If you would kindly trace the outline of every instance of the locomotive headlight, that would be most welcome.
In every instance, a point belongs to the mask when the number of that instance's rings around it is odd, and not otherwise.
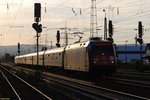
[[[94,64],[96,64],[96,61],[94,61]]]
[[[112,61],[115,59],[113,58],[115,57],[111,56],[108,58]]]
[[[94,59],[93,60],[94,64],[95,64],[100,60],[96,58]]]
[[[113,64],[116,62],[112,61],[110,62]]]
[[[111,56],[109,58],[111,63],[114,64],[115,63],[114,58],[115,57]]]

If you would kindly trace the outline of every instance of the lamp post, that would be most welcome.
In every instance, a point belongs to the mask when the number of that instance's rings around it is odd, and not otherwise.
[[[128,40],[126,40],[125,43],[125,60],[127,64],[127,44]]]
[[[107,21],[106,14],[106,10],[104,8],[103,11],[105,13],[104,22],[104,40],[108,39],[107,38]]]

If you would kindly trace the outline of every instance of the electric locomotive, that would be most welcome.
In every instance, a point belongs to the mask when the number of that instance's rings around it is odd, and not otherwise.
[[[80,43],[74,44],[67,46],[65,50],[64,61],[64,69],[69,70],[73,70],[92,73],[98,72],[105,73],[111,73],[115,71],[116,57],[115,50],[113,45],[112,42],[106,41],[96,40],[98,41],[92,40],[91,41]]]

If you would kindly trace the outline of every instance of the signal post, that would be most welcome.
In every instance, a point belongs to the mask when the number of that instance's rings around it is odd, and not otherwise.
[[[42,31],[42,24],[39,24],[39,23],[41,20],[41,4],[39,3],[35,3],[34,6],[34,21],[35,21],[32,25],[32,26],[35,30],[36,31],[37,43],[37,67],[39,64],[39,33],[43,32]]]
[[[139,21],[138,24],[138,32],[139,38],[137,38],[138,43],[139,41],[140,46],[141,56],[141,61],[142,59],[142,50],[143,40],[142,36],[143,38],[143,26],[141,21]]]

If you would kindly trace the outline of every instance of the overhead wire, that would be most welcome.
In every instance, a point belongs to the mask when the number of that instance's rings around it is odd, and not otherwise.
[[[8,31],[5,33],[9,33],[9,32],[11,28],[11,26],[13,26],[16,20],[18,14],[23,4],[24,0],[21,1],[23,2],[21,2],[19,7],[12,21],[9,26]],[[13,1],[14,0],[12,0],[12,1]]]
[[[146,15],[141,15],[140,14],[139,12],[138,14],[139,15],[138,17],[136,12],[135,14],[135,11],[133,11],[133,15],[130,15],[120,19],[117,19],[117,23],[124,22],[125,21],[129,21],[134,18],[135,19],[137,19],[141,17],[148,16],[150,15],[146,14],[148,15],[144,14]],[[143,14],[144,13],[148,13],[150,11],[148,10],[146,11],[142,9],[146,9],[142,7],[139,8],[143,11],[141,13]],[[128,7],[130,7],[129,5]],[[138,9],[137,11],[139,11]],[[126,6],[127,6],[127,5],[126,4]],[[123,17],[123,16],[122,15],[122,17]]]
[[[135,19],[133,20],[138,20],[140,18],[147,17],[150,15],[146,13],[149,13],[149,10],[144,11],[146,10],[145,9],[141,3],[141,5],[140,7],[138,2],[135,2],[140,0],[135,0],[137,1],[132,1],[124,3],[125,6],[118,7],[121,8],[133,8],[133,4],[134,5],[135,5],[134,7],[139,6],[139,9],[134,10],[131,12],[135,12],[131,15],[126,15],[126,17],[118,19],[117,21],[118,22],[113,24],[117,24],[129,21]],[[78,16],[72,15],[74,16],[69,17],[71,16],[68,17],[63,21],[59,23],[54,24],[51,26],[56,27],[60,26],[60,24],[65,23],[66,20],[70,20],[70,21],[76,18]],[[57,8],[61,7],[59,8],[63,7],[67,8],[71,10],[71,8],[75,8],[70,6],[63,5],[68,1],[66,0],[62,0],[64,1],[57,6],[56,6]],[[12,22],[11,22],[10,26],[13,26],[16,20],[18,14],[20,10],[22,5],[20,4],[20,5],[14,17]],[[90,8],[92,7],[88,7],[86,8],[82,8],[82,14],[89,14],[90,12]],[[113,6],[116,7],[115,5],[119,5],[120,4],[124,1],[126,0],[118,0],[111,4],[112,8]],[[97,5],[100,5],[102,2],[104,5],[105,1],[106,0],[101,0],[97,2]],[[141,13],[139,13],[138,17],[136,12],[139,10],[143,10],[143,11],[142,15]],[[53,9],[49,10],[47,8],[47,11],[51,11]],[[15,0],[12,0],[11,4],[13,1]],[[9,26],[9,30],[11,29]],[[109,6],[108,4],[107,8]],[[88,18],[88,16],[85,17]],[[8,30],[7,34],[9,32]],[[23,2],[24,0],[22,2],[23,5]],[[82,22],[84,23],[83,20]],[[69,22],[68,23],[69,25]]]
[[[141,17],[149,16],[149,14],[148,14],[137,16],[136,12],[135,14],[131,16],[127,16],[126,18],[122,18],[122,19],[117,21],[117,23],[128,21],[132,20],[133,19],[137,19]],[[126,7],[131,7],[133,6],[126,5]],[[125,4],[130,4],[131,2],[129,2]],[[140,10],[143,9],[141,5]],[[144,13],[148,12],[149,11],[144,11]],[[137,5],[134,6],[138,6],[138,2]],[[133,3],[136,3],[134,2],[136,1],[132,2]],[[104,0],[100,0],[102,1]],[[115,4],[115,3],[114,2],[114,4]],[[137,9],[137,11],[138,11],[138,10]]]
[[[76,17],[76,15],[72,16],[67,18],[63,21],[59,23],[54,26],[55,27],[59,26],[60,24],[65,22],[67,20],[74,19],[72,18]],[[84,8],[83,7],[82,13],[87,11],[90,10],[91,6],[90,7]],[[98,4],[104,1],[105,0],[100,0],[100,1],[96,3]],[[87,12],[90,13],[90,12],[91,11]],[[69,7],[72,8],[74,7]],[[86,14],[85,12],[84,14]],[[64,7],[64,6],[63,5],[63,7]],[[89,15],[89,17],[90,17],[90,16]]]
[[[99,0],[101,1],[97,2],[97,6],[100,2],[101,3],[105,0]],[[85,9],[84,8],[83,12],[91,8],[89,7]],[[76,16],[72,16],[72,17],[66,19],[71,19]],[[111,5],[116,4],[117,0],[116,2]],[[118,2],[124,1],[122,0]],[[90,13],[90,12],[91,11],[87,12]],[[61,21],[60,23],[62,23]],[[72,7],[71,6],[71,8],[72,8]]]

